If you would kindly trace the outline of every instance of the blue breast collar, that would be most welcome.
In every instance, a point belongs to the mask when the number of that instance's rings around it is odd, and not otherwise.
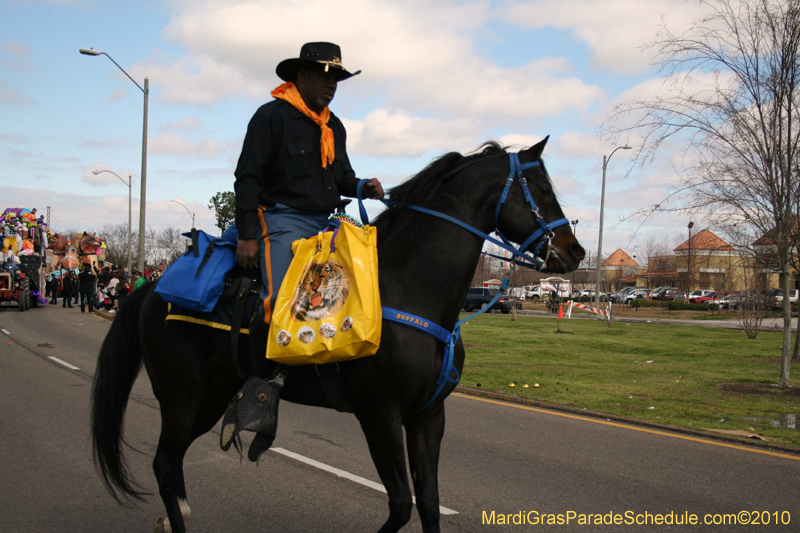
[[[522,175],[525,170],[541,165],[541,160],[521,164],[518,153],[509,153],[510,171],[494,213],[494,230],[502,240],[497,239],[451,216],[428,209],[412,205],[404,206],[412,210],[437,217],[453,223],[512,253],[515,259],[516,264],[545,272],[547,257],[542,259],[537,256],[546,242],[548,246],[547,256],[549,257],[551,240],[554,236],[554,229],[569,223],[568,219],[562,218],[549,223],[542,217],[529,189],[526,178]],[[459,381],[460,375],[454,364],[454,348],[460,337],[461,324],[489,310],[500,298],[510,282],[510,277],[505,277],[497,293],[483,309],[457,322],[454,329],[450,331],[422,317],[387,307],[382,308],[382,316],[386,320],[411,326],[432,336],[445,345],[442,367],[437,382],[437,386],[433,396],[418,412],[423,411],[433,403],[448,383],[456,385]],[[498,227],[500,213],[516,178],[520,181],[526,201],[537,219],[539,226],[519,247],[515,247],[502,233]],[[362,198],[363,185],[370,180],[364,179],[359,182],[357,192],[360,215],[364,224],[370,224]],[[525,249],[538,241],[532,255],[525,254]],[[381,200],[388,206],[396,206],[401,204],[387,200]]]

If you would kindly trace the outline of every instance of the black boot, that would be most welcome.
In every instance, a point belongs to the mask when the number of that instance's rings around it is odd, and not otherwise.
[[[256,462],[262,453],[267,451],[273,442],[277,432],[278,408],[280,393],[285,381],[286,370],[279,372],[270,382],[258,377],[250,378],[235,397],[230,402],[223,418],[220,441],[220,445],[223,451],[227,451],[232,443],[241,454],[241,441],[238,433],[245,430],[257,433],[251,444],[248,454],[249,460]]]

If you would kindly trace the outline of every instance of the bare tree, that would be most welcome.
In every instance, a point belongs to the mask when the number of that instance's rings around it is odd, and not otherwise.
[[[158,251],[158,260],[155,264],[163,263],[164,267],[166,268],[186,251],[186,247],[187,239],[181,235],[180,229],[173,227],[166,227],[159,232],[156,238],[156,242]]]
[[[682,139],[685,143],[682,177],[690,207],[700,210],[714,210],[717,217],[726,216],[730,222],[748,222],[762,235],[774,230],[775,260],[779,264],[781,289],[788,295],[790,259],[794,245],[791,238],[791,218],[797,202],[798,182],[793,171],[800,147],[800,130],[797,111],[798,85],[800,78],[800,0],[698,0],[707,13],[679,35],[664,27],[651,45],[666,76],[665,93],[651,100],[629,101],[615,108],[609,121],[609,133],[612,137],[633,130],[642,132],[644,139],[638,155],[641,162],[651,159],[667,141]],[[785,388],[789,383],[791,352],[791,312],[788,298],[784,298],[783,310],[784,326],[780,387]]]
[[[752,226],[739,224],[726,228],[728,242],[734,246],[738,252],[739,262],[736,269],[742,277],[739,282],[744,288],[744,298],[740,305],[741,316],[739,321],[748,339],[755,339],[760,331],[763,319],[769,304],[766,298],[767,285],[765,277],[761,275],[760,271],[763,267],[761,254],[757,252],[753,245],[758,236],[752,233]]]
[[[118,225],[105,224],[97,236],[105,240],[106,248],[106,261],[112,264],[128,267],[128,224],[116,224]],[[132,256],[132,261],[135,265],[137,252],[135,244],[138,238],[138,231],[133,231],[131,237],[133,243]]]
[[[648,236],[643,243],[638,249],[642,257],[636,261],[643,265],[649,265],[650,259],[658,257],[663,257],[669,255],[671,253],[666,244],[663,240],[658,240],[651,236]]]

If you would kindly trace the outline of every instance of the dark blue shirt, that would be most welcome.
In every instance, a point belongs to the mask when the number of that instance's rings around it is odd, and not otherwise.
[[[317,213],[333,213],[341,195],[355,197],[358,182],[346,152],[346,131],[340,120],[332,112],[328,124],[334,134],[335,161],[323,169],[320,146],[321,128],[286,101],[276,99],[258,109],[250,121],[235,174],[236,211],[235,216],[240,238],[256,238],[260,231],[257,213],[259,205],[268,206],[282,204],[301,211]]]

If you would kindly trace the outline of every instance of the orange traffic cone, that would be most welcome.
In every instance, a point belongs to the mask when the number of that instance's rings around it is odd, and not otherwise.
[[[559,309],[558,316],[559,319],[563,319],[564,318],[563,311],[563,306],[561,305],[559,305]]]

